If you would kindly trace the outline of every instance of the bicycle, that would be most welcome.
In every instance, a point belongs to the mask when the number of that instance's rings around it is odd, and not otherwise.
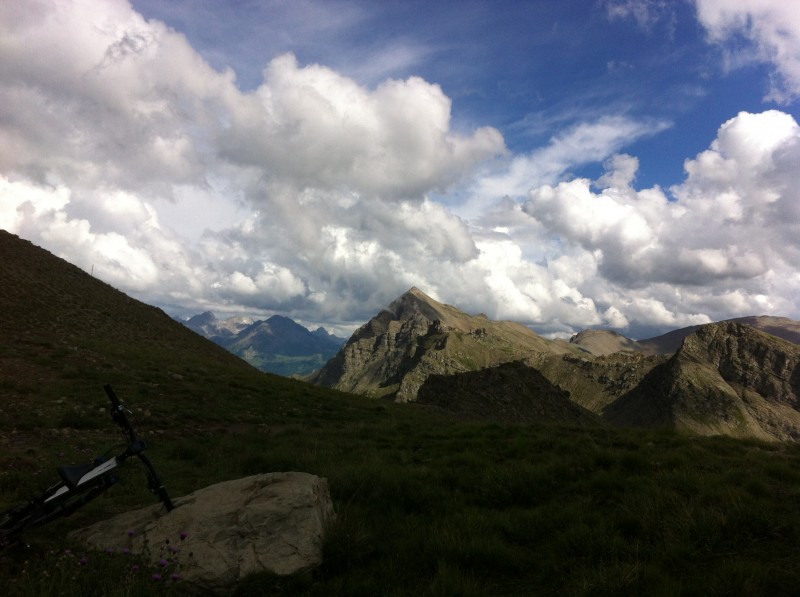
[[[175,508],[153,465],[144,453],[147,445],[136,433],[127,416],[125,408],[109,385],[105,385],[104,389],[112,405],[111,412],[112,420],[123,429],[128,443],[121,453],[113,457],[99,456],[89,463],[78,465],[64,465],[56,467],[60,480],[28,503],[11,509],[0,515],[0,545],[17,542],[23,532],[48,523],[57,518],[71,515],[75,511],[106,491],[119,480],[115,472],[128,458],[137,457],[144,466],[150,491],[158,497],[168,512]]]

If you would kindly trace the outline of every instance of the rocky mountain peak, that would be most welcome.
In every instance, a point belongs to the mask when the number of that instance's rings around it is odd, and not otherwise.
[[[411,288],[353,334],[341,351],[310,379],[315,383],[349,392],[393,398],[398,401],[415,400],[420,387],[429,375],[456,373],[480,369],[515,360],[537,360],[545,353],[579,351],[564,343],[555,343],[544,339],[525,326],[512,322],[494,321],[482,316],[469,315],[450,305],[440,303],[416,288]]]
[[[412,288],[388,305],[385,310],[392,314],[393,320],[403,321],[420,316],[424,317],[431,321],[441,321],[447,317],[443,304],[436,301],[415,287]]]
[[[187,325],[195,325],[200,326],[205,325],[212,324],[217,321],[217,319],[214,313],[210,311],[207,311],[193,316],[187,320]]]

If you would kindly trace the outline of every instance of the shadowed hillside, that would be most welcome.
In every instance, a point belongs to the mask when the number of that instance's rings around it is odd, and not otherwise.
[[[95,406],[103,406],[102,383],[111,382],[122,396],[135,397],[151,414],[159,416],[159,426],[184,425],[188,419],[213,419],[230,410],[233,400],[246,412],[267,397],[280,403],[294,394],[298,383],[261,373],[221,347],[189,330],[159,309],[141,303],[44,250],[5,231],[0,231],[0,338],[0,407],[3,420],[20,428],[57,427],[60,421],[73,420],[75,425],[105,426],[105,420],[96,414]],[[301,383],[310,395],[323,392]],[[231,392],[235,387],[250,389]],[[181,413],[182,406],[192,408]]]
[[[467,418],[488,421],[499,421],[515,423],[586,425],[601,425],[602,421],[598,416],[571,401],[568,394],[551,383],[538,371],[520,362],[511,362],[481,370],[451,375],[430,375],[418,391],[417,403],[433,407]]]

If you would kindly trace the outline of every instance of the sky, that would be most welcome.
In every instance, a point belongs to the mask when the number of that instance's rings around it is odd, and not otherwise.
[[[566,337],[584,328],[610,328],[638,340],[680,327],[746,315],[800,316],[800,0],[641,0],[419,1],[325,0],[3,0],[0,4],[0,227],[41,246],[128,294],[180,318],[210,310],[220,317],[285,315],[312,328],[320,325],[345,337],[412,286],[468,312],[521,322],[550,337]]]

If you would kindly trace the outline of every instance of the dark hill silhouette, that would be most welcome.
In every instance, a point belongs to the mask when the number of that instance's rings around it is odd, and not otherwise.
[[[297,397],[330,396],[330,392],[295,381],[263,373],[228,351],[177,322],[161,310],[134,299],[41,248],[0,229],[0,403],[0,436],[4,430],[93,425],[104,430],[109,425],[97,408],[105,406],[102,384],[111,383],[121,397],[133,397],[161,426],[176,429],[205,420],[223,420],[230,425],[250,409],[279,408]]]
[[[587,425],[597,425],[602,422],[598,416],[572,402],[567,393],[552,384],[538,371],[520,362],[511,362],[481,370],[451,375],[430,375],[419,389],[417,403],[429,406],[470,419],[518,423]]]

